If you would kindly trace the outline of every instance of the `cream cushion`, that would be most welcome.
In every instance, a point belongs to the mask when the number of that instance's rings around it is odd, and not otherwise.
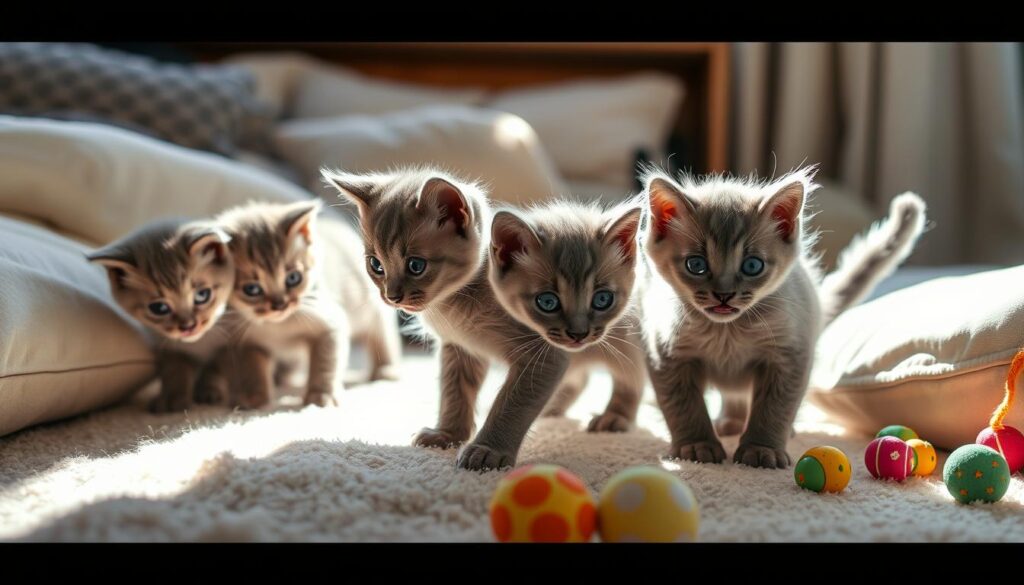
[[[148,221],[170,215],[203,217],[248,200],[291,201],[310,197],[303,189],[270,173],[212,154],[189,149],[109,126],[95,124],[0,116],[0,212],[11,212],[43,220],[57,229],[98,244],[111,241]]]
[[[468,180],[482,180],[494,199],[511,203],[526,204],[564,193],[566,189],[531,127],[517,116],[490,110],[460,106],[429,106],[372,116],[359,115],[291,121],[280,124],[276,132],[275,143],[279,154],[298,168],[305,176],[311,189],[330,200],[337,200],[337,192],[323,185],[319,170],[322,166],[337,167],[352,172],[365,172],[398,166],[436,165]]]
[[[824,331],[820,339],[808,399],[845,427],[872,435],[887,424],[907,425],[937,446],[948,450],[973,441],[1001,400],[1008,365],[1015,352],[1024,345],[1024,265],[963,276],[939,278],[891,293],[843,313]],[[1005,423],[1024,429],[1024,400],[1018,399]]]
[[[503,91],[484,103],[487,107],[515,114],[527,121],[534,129],[559,170],[566,179],[602,182],[625,193],[633,187],[638,150],[642,148],[653,161],[664,161],[665,147],[684,95],[683,83],[671,75],[649,72],[608,79],[588,79]]]
[[[92,246],[107,243],[144,223],[162,216],[207,216],[251,199],[284,202],[310,198],[310,193],[267,172],[207,153],[191,150],[115,128],[93,124],[0,116],[0,214],[8,216],[0,220],[0,435],[43,421],[55,420],[107,404],[127,395],[153,376],[152,354],[134,322],[114,305],[103,269],[86,261],[85,254]]]
[[[138,328],[116,306],[110,295],[104,269],[86,262],[85,255],[89,248],[35,226],[0,216],[0,436],[39,422],[59,419],[117,401],[147,382],[154,374],[153,358]]]

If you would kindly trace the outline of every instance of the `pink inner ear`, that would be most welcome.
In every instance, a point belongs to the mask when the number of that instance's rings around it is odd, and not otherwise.
[[[636,224],[631,224],[620,229],[614,236],[615,240],[622,249],[626,257],[632,257],[634,250],[636,228]]]
[[[651,204],[652,216],[652,225],[656,234],[659,239],[663,237],[667,234],[669,224],[676,215],[676,205],[665,197],[652,194]]]
[[[223,260],[224,252],[222,245],[216,242],[211,242],[204,247],[202,251],[202,256],[206,256],[212,252],[215,256],[216,261],[220,261]]]
[[[794,198],[786,198],[779,202],[771,211],[771,218],[777,222],[777,231],[785,241],[789,241],[793,234],[795,228],[797,213],[799,212],[798,205],[798,201]]]
[[[501,231],[498,235],[494,243],[497,259],[501,267],[508,267],[512,262],[512,258],[513,254],[525,252],[526,247],[518,234],[512,231]]]
[[[446,221],[453,221],[456,227],[456,231],[461,235],[465,236],[465,230],[469,222],[469,213],[464,200],[458,191],[453,187],[449,185],[442,185],[438,190],[436,194],[437,202],[439,208],[442,212],[442,216],[439,222],[439,226],[443,225]]]

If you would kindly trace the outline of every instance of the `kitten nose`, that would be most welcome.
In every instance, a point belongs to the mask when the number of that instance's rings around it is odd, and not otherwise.
[[[589,335],[589,331],[585,331],[579,332],[571,330],[566,330],[566,333],[569,337],[578,342],[581,341]]]
[[[404,291],[398,291],[396,292],[386,292],[387,299],[394,303],[400,302],[404,297]]]
[[[271,299],[271,309],[277,311],[284,309],[287,303],[282,297],[276,297]]]
[[[191,318],[186,321],[178,321],[178,329],[182,332],[186,332],[190,331],[196,327],[196,320],[193,318]]]
[[[731,292],[727,293],[723,292],[712,292],[713,296],[719,300],[722,304],[726,304],[731,298],[735,297],[736,292]]]

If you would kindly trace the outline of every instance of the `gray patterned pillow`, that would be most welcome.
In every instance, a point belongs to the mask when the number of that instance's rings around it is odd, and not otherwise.
[[[241,68],[221,65],[184,65],[160,63],[148,58],[80,43],[0,43],[0,112],[18,115],[58,117],[73,115],[83,115],[125,127],[141,127],[160,138],[184,146],[233,156],[239,146],[259,149],[269,142],[271,108],[255,97],[255,80],[249,72]]]

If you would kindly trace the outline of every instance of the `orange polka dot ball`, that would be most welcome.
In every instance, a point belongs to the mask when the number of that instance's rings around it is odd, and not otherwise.
[[[596,527],[596,511],[594,499],[587,487],[576,475],[557,465],[535,464],[521,466],[511,471],[500,481],[490,503],[490,515],[492,530],[498,542],[590,542]]]
[[[643,466],[626,469],[612,477],[601,492],[598,507],[598,521],[601,538],[606,542],[692,542],[697,540],[699,524],[698,503],[691,490],[680,478],[659,468]]]
[[[932,444],[926,441],[919,439],[912,439],[906,442],[913,449],[915,460],[912,473],[917,476],[930,476],[937,466],[937,459],[936,452]]]

